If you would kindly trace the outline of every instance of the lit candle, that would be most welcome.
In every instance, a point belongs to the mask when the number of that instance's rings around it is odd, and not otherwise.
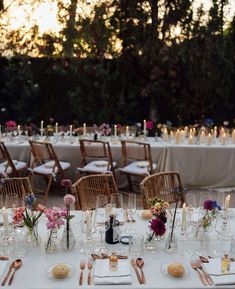
[[[21,132],[20,129],[20,125],[17,126],[18,134],[19,136]]]
[[[224,216],[226,219],[228,215],[228,211],[230,204],[230,195],[229,195],[225,198],[224,209],[224,214],[225,212]]]
[[[191,145],[193,144],[193,136],[191,135],[190,134],[188,144]]]
[[[70,125],[70,136],[72,136],[72,125]]]
[[[179,141],[180,133],[178,128],[175,135],[175,143],[178,144],[179,144]]]
[[[42,137],[43,135],[43,129],[44,121],[42,119],[40,128],[41,134]]]
[[[85,137],[86,133],[86,123],[84,123],[83,126],[83,134]]]
[[[146,120],[143,121],[144,127],[144,136],[146,136]]]
[[[208,137],[207,144],[210,145],[211,145],[212,141],[212,136],[209,132]]]
[[[114,125],[114,135],[117,136],[117,125]]]
[[[3,224],[5,230],[7,228],[9,224],[8,215],[7,211],[5,207],[2,208],[2,212]]]
[[[58,134],[58,122],[56,122],[55,127],[55,133]]]
[[[129,136],[129,128],[130,127],[126,126],[126,136]]]
[[[165,128],[163,134],[163,139],[164,141],[168,141],[168,133],[167,128]]]
[[[225,145],[226,144],[227,136],[225,132],[224,132],[220,140],[221,144],[221,145]]]
[[[202,131],[200,137],[200,143],[203,144],[205,143],[205,133],[206,132]]]
[[[186,125],[184,129],[186,136],[188,132],[188,127]]]
[[[185,230],[186,230],[186,218],[187,210],[186,203],[184,203],[182,209],[182,229]]]
[[[233,129],[232,134],[232,143],[235,144],[235,129]]]

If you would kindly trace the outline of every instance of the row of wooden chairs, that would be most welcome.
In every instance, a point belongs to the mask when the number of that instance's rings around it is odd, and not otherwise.
[[[114,177],[110,174],[100,174],[98,175],[91,175],[80,178],[79,180],[72,185],[72,192],[76,198],[75,209],[80,209],[84,210],[89,209],[94,209],[96,204],[97,195],[107,195],[108,199],[110,199],[111,194],[119,192]],[[142,195],[144,208],[148,208],[149,206],[148,200],[157,197],[169,202],[170,204],[176,202],[178,198],[175,188],[179,188],[181,205],[184,203],[184,194],[181,179],[179,173],[175,172],[165,172],[163,173],[157,173],[144,179],[140,184]],[[33,193],[28,176],[21,178],[6,178],[0,188],[0,194],[3,195],[16,193],[19,198],[23,198],[27,195]]]
[[[64,179],[64,172],[70,168],[70,163],[61,161],[59,161],[52,144],[45,142],[29,141],[33,157],[33,161],[29,173],[30,178],[33,174],[42,176],[47,179],[48,183],[45,192],[44,200],[46,201],[53,181],[58,176]],[[150,175],[156,171],[157,165],[152,162],[151,149],[150,144],[143,143],[132,141],[122,141],[122,165],[119,171],[127,176],[130,191],[133,191],[131,176],[137,176],[143,178]],[[88,174],[111,173],[115,176],[115,170],[117,166],[113,159],[109,143],[108,142],[87,140],[80,140],[81,163],[81,167],[78,168],[79,174],[83,173]],[[2,161],[0,164],[0,173],[17,177],[22,169],[27,169],[27,165],[25,162],[13,161],[3,142],[0,142],[0,160]]]

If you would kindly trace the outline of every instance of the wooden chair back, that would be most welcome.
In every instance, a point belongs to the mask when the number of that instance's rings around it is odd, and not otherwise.
[[[81,178],[75,183],[72,186],[72,192],[75,196],[76,197],[76,201],[75,208],[84,210],[91,209],[95,209],[96,207],[96,199],[98,195],[107,195],[107,196],[109,200],[112,193],[117,193],[118,189],[114,178],[113,175],[109,174],[99,174],[97,175],[93,175],[85,176]]]
[[[123,140],[122,142],[121,140],[122,150],[122,165],[123,167],[127,165],[129,163],[135,161],[148,161],[149,163],[149,167],[150,175],[153,170],[153,166],[151,153],[151,149],[150,144],[135,141],[131,141]]]
[[[183,190],[182,182],[181,181],[180,174],[177,172],[165,172],[161,173],[157,173],[145,178],[140,184],[140,188],[142,193],[143,203],[144,208],[149,208],[148,200],[152,199],[156,197],[160,198],[169,203],[175,203],[177,200],[178,196],[175,190],[177,187],[179,190],[180,194],[179,199],[181,202],[181,207],[184,202],[184,198],[185,198]]]
[[[5,142],[0,142],[0,162],[6,162],[5,169],[5,173],[7,173],[8,168],[11,168],[11,175],[15,176],[13,177],[18,177],[18,173],[15,166],[7,149],[4,143]]]
[[[11,195],[16,194],[18,198],[19,203],[22,205],[26,195],[32,194],[33,192],[30,181],[28,177],[19,177],[17,178],[6,178],[2,179],[2,185],[0,188],[0,194],[5,200],[7,195]]]
[[[82,166],[85,166],[89,161],[94,160],[100,159],[108,161],[108,170],[114,171],[112,155],[110,146],[108,142],[82,139],[80,142],[81,163]]]
[[[31,152],[33,156],[33,161],[32,165],[33,167],[37,166],[42,165],[46,162],[50,161],[54,161],[54,165],[53,170],[54,172],[57,167],[59,173],[60,172],[62,173],[63,171],[57,156],[55,152],[52,144],[48,142],[29,141],[30,146],[31,148]]]

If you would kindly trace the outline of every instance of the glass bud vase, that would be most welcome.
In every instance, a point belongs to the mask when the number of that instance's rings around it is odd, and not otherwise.
[[[28,242],[30,246],[35,247],[36,247],[40,246],[41,242],[41,239],[38,233],[38,226],[36,225],[34,226],[32,227],[34,228],[28,228],[27,237],[27,242]]]
[[[165,251],[169,253],[176,253],[177,251],[177,240],[174,230],[173,231],[171,227],[170,230],[168,233],[168,235],[166,239],[165,246]]]
[[[56,252],[57,248],[57,241],[58,237],[57,228],[55,228],[50,230],[49,230],[48,234],[48,238],[45,244],[45,249],[46,253],[52,253]]]
[[[153,235],[152,232],[148,232],[146,237],[144,245],[145,245],[145,250],[150,251],[155,251],[157,246],[156,246],[157,244]]]
[[[69,227],[65,226],[61,241],[61,245],[63,250],[65,251],[69,251],[74,249],[76,242],[73,231],[72,232],[71,226]]]

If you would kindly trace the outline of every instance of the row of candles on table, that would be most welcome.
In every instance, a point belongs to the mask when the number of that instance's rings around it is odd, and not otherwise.
[[[181,222],[181,226],[182,230],[186,230],[187,224],[187,207],[185,202],[182,207],[182,213]],[[224,207],[224,214],[223,216],[225,219],[228,218],[228,212],[230,205],[230,195],[229,195],[225,198]]]

